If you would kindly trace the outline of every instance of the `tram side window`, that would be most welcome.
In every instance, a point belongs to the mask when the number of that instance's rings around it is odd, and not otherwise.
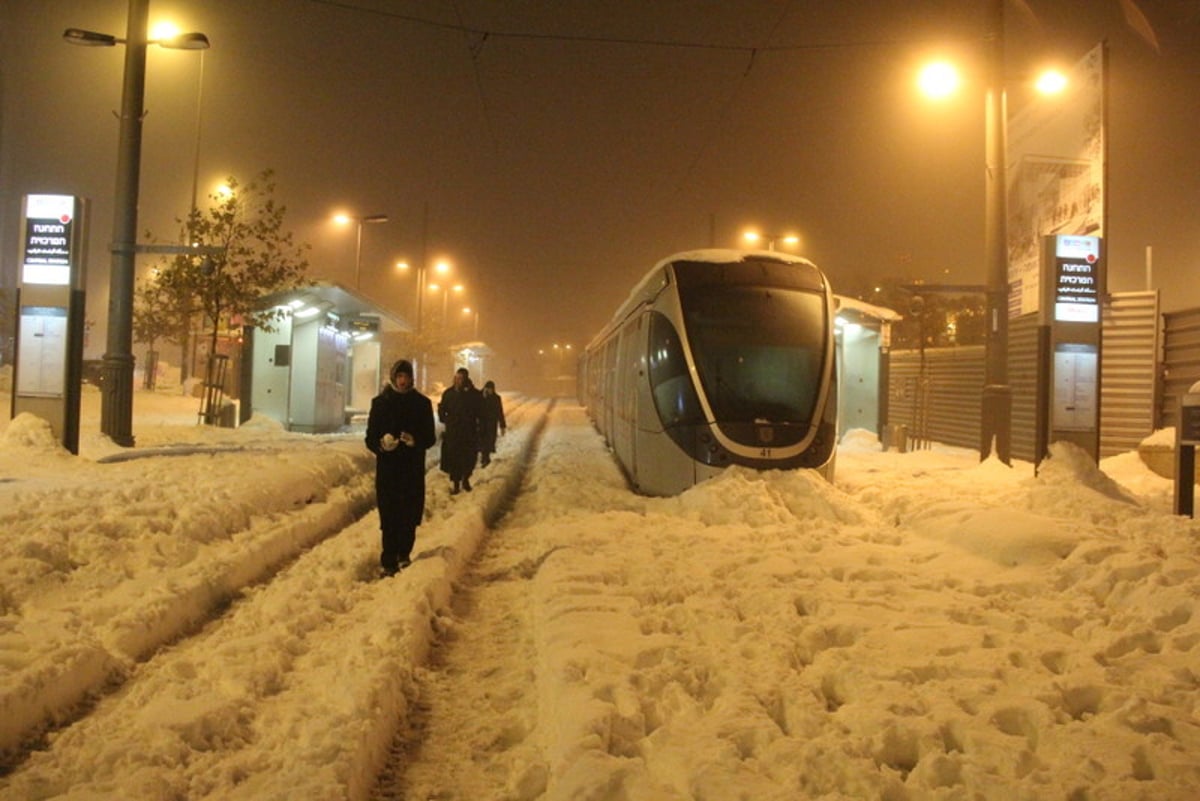
[[[682,423],[703,423],[703,415],[698,398],[689,375],[685,356],[679,335],[672,323],[662,314],[655,312],[651,316],[649,359],[649,376],[655,405],[663,425],[667,427]]]

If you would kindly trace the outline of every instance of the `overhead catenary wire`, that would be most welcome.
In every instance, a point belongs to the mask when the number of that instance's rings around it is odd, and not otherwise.
[[[363,13],[478,37],[478,48],[488,39],[512,39],[538,41],[552,41],[668,48],[710,50],[745,53],[752,56],[756,53],[897,46],[910,43],[909,38],[869,39],[840,42],[802,43],[771,45],[745,45],[698,41],[577,34],[551,33],[508,30],[494,30],[472,26],[461,22],[461,15],[454,6],[460,22],[445,22],[411,14],[374,8],[343,0],[304,0],[309,3],[359,13]],[[772,34],[782,20],[782,16],[773,28]]]

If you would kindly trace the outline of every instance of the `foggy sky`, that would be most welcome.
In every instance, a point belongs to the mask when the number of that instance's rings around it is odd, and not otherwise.
[[[480,335],[507,360],[525,364],[552,341],[585,345],[654,262],[678,250],[736,245],[745,226],[801,234],[800,252],[820,264],[840,291],[889,276],[961,283],[983,283],[983,86],[977,82],[950,108],[930,107],[912,89],[915,65],[943,44],[976,66],[983,54],[984,2],[888,0],[857,4],[745,0],[734,3],[556,0],[435,2],[276,0],[151,3],[151,22],[164,17],[210,36],[199,89],[200,54],[149,48],[139,229],[170,240],[190,203],[200,95],[200,196],[229,174],[244,182],[266,167],[275,169],[289,228],[310,245],[313,276],[353,285],[354,232],[329,223],[332,213],[388,214],[391,222],[363,228],[362,290],[411,319],[416,282],[392,269],[398,259],[419,260],[428,210],[427,258],[449,258],[468,290],[460,301],[480,310]],[[1166,310],[1200,305],[1200,234],[1192,221],[1200,185],[1195,133],[1200,127],[1200,1],[1140,1],[1160,40],[1157,53],[1124,25],[1118,0],[1029,0],[1036,24],[1011,3],[1007,12],[1008,69],[1013,86],[1046,55],[1070,66],[1103,38],[1110,42],[1109,221],[1110,290],[1143,289],[1148,244]],[[70,47],[60,37],[66,26],[125,34],[125,0],[6,0],[0,11],[0,248],[5,286],[15,284],[20,200],[28,192],[62,192],[92,199],[87,318],[96,321],[86,355],[103,353],[122,49]]]

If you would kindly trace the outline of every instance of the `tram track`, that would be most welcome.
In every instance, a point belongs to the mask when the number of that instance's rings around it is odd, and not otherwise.
[[[246,513],[245,527],[222,536],[207,535],[209,540],[186,562],[137,576],[98,577],[83,570],[68,572],[61,583],[22,599],[19,627],[5,631],[16,643],[35,652],[46,646],[44,654],[28,661],[17,673],[6,673],[0,686],[0,712],[6,720],[0,773],[7,773],[45,743],[46,736],[88,713],[100,697],[120,687],[142,664],[160,650],[189,637],[223,613],[241,592],[268,581],[304,550],[358,520],[371,509],[371,482],[361,469],[347,469],[342,482],[323,497],[308,496],[304,502],[285,501],[280,508],[263,507],[257,515]],[[70,613],[78,602],[71,595],[72,582],[101,583],[107,588],[89,595],[88,627],[76,631],[68,650],[38,640],[38,632]],[[99,494],[90,497],[98,506],[119,505],[118,501]],[[139,513],[137,498],[123,503],[135,521]],[[242,503],[235,491],[223,503]]]
[[[346,789],[363,785],[374,775],[371,741],[391,735],[366,733],[358,743],[321,744],[321,727],[346,717],[364,720],[366,727],[394,728],[402,710],[387,710],[388,698],[403,698],[404,653],[423,658],[435,610],[447,603],[451,585],[488,519],[499,517],[525,465],[525,453],[545,421],[545,402],[523,401],[509,409],[510,430],[492,467],[479,477],[474,503],[452,503],[436,472],[436,448],[430,453],[430,504],[426,523],[420,531],[412,582],[377,581],[378,522],[373,512],[323,526],[322,535],[238,584],[197,581],[208,594],[199,600],[178,592],[157,602],[192,604],[198,612],[188,629],[147,647],[145,654],[88,683],[90,696],[75,703],[73,718],[45,736],[26,736],[23,747],[10,752],[9,774],[0,778],[0,798],[49,798],[83,784],[103,794],[105,787],[128,787],[130,771],[146,773],[145,797],[228,798],[229,783],[238,785],[246,798],[260,798],[278,772],[310,769],[322,787],[306,797],[327,797],[325,781]],[[263,743],[275,737],[295,738],[298,726],[309,731],[314,753],[306,756],[282,741],[275,750]],[[345,653],[346,632],[358,633],[366,645],[361,654]],[[352,687],[330,693],[350,673],[358,674]],[[370,494],[370,473],[352,482]],[[342,765],[331,778],[324,765],[331,757]],[[184,762],[165,772],[150,766]],[[289,766],[277,758],[288,753]]]
[[[456,586],[451,602],[439,620],[439,631],[426,664],[416,671],[410,690],[409,714],[392,744],[389,758],[370,797],[374,801],[403,801],[413,799],[535,798],[545,791],[549,776],[539,739],[539,725],[547,712],[539,695],[539,634],[536,579],[545,562],[563,549],[561,545],[547,543],[541,528],[545,512],[560,505],[560,482],[600,485],[596,504],[575,510],[584,514],[610,508],[613,497],[624,497],[624,505],[641,506],[642,499],[628,492],[618,467],[601,445],[579,406],[564,406],[551,411],[546,435],[540,438],[518,490],[510,495],[505,515],[493,521],[487,538]],[[596,461],[608,472],[597,482]]]

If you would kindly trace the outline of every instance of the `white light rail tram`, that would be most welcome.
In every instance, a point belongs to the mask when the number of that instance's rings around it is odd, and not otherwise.
[[[580,396],[597,428],[603,434],[635,490],[648,495],[675,495],[735,464],[759,470],[813,468],[831,480],[837,435],[837,401],[833,296],[825,275],[807,259],[776,252],[707,249],[679,253],[658,263],[636,287],[608,325],[588,344],[580,365]]]

